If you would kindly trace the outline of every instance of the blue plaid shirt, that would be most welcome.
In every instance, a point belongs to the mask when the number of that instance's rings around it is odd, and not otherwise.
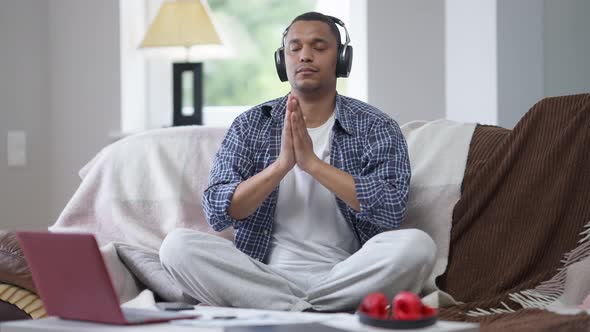
[[[397,123],[378,109],[355,99],[336,95],[336,117],[330,151],[330,164],[353,176],[358,200],[360,204],[360,213],[353,209],[340,199],[335,196],[339,209],[357,237],[361,245],[375,235],[398,227],[403,219],[406,207],[411,174],[406,142]],[[236,187],[243,181],[263,170],[277,159],[280,151],[282,130],[286,107],[287,96],[254,107],[236,118],[225,137],[213,163],[208,186],[203,195],[203,206],[210,226],[218,232],[231,226],[235,228],[235,247],[253,258],[264,261],[267,256],[274,220],[279,188],[275,188],[252,215],[243,220],[235,220],[227,214]]]

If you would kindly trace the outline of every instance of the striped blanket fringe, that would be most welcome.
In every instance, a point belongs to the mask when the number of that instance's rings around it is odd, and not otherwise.
[[[566,253],[561,261],[563,265],[555,276],[548,280],[543,282],[536,288],[509,294],[509,299],[518,304],[524,309],[531,308],[543,309],[556,301],[564,293],[568,267],[590,256],[590,221],[584,227],[584,231],[580,233],[581,238],[578,242],[578,246],[570,252]],[[494,308],[484,309],[478,308],[468,311],[467,315],[473,317],[490,315],[502,313],[512,313],[517,311],[501,301],[502,308]]]

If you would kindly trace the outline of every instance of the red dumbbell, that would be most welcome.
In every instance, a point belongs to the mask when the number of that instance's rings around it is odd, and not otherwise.
[[[423,304],[417,295],[408,291],[402,291],[393,298],[392,304],[393,310],[390,316],[387,309],[388,304],[385,295],[382,293],[372,293],[366,296],[361,304],[359,311],[373,318],[389,320],[388,319],[407,321],[412,321],[431,318],[437,315],[437,310]]]
[[[393,318],[399,320],[417,320],[422,318],[422,311],[423,305],[419,297],[415,294],[411,292],[407,291],[402,291],[395,296],[393,300]]]
[[[382,293],[371,293],[366,296],[360,306],[359,311],[374,318],[385,319],[388,317],[388,313],[387,306],[388,305],[386,296]]]

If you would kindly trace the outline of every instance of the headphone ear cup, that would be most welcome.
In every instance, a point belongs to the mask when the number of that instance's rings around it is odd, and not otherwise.
[[[275,51],[275,64],[278,76],[282,83],[288,81],[284,52],[284,48],[283,47],[279,48]]]
[[[336,77],[348,77],[350,73],[352,64],[353,50],[352,46],[348,45],[344,46],[345,45],[340,45],[338,52],[337,70]]]

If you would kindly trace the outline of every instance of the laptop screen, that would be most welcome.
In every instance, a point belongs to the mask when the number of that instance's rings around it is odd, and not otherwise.
[[[56,233],[44,232],[16,232],[31,270],[35,284],[48,314],[68,319],[83,320],[119,324],[125,321],[106,266],[93,234]]]

